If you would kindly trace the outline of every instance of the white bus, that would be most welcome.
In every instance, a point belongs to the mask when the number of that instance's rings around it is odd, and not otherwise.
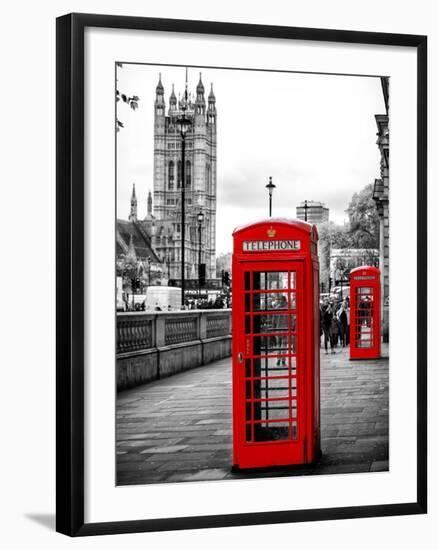
[[[125,293],[123,290],[123,284],[122,277],[118,276],[117,275],[116,282],[117,287],[116,285],[117,290],[116,297],[116,307],[117,311],[126,311],[127,308],[126,303],[126,298]]]
[[[181,288],[166,286],[149,286],[146,291],[145,304],[145,310],[149,312],[156,311],[173,311],[181,309]]]

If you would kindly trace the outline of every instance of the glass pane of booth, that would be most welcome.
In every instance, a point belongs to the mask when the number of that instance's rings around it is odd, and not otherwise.
[[[291,325],[291,330],[294,330],[296,319],[295,315],[290,315],[286,313],[280,313],[276,314],[261,314],[253,317],[253,334],[265,334],[282,332],[289,330],[289,322]]]
[[[288,280],[288,271],[284,272],[254,272],[253,276],[254,280],[254,288],[261,290],[280,290],[285,289],[289,287]]]
[[[374,347],[374,324],[373,320],[374,306],[374,297],[373,288],[369,287],[359,287],[356,291],[356,324],[354,328],[355,344],[357,348],[368,349]]]
[[[246,359],[245,372],[246,382],[245,386],[246,442],[252,443],[287,440],[296,440],[299,434],[297,364],[298,342],[298,320],[300,313],[297,309],[297,275],[295,271],[250,271],[245,274],[245,318],[244,325],[246,340],[250,347],[246,349],[246,355],[250,354],[250,359]]]
[[[253,311],[284,310],[288,309],[288,302],[287,293],[280,293],[259,293],[253,294]]]
[[[289,344],[287,335],[281,335],[277,336],[253,336],[253,347],[255,355],[284,355],[288,353]]]

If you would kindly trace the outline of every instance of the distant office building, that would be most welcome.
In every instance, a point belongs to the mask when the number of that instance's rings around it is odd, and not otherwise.
[[[296,217],[301,220],[306,221],[313,224],[320,224],[329,221],[329,208],[325,206],[323,202],[308,200],[310,201],[303,201],[300,205],[296,207]]]

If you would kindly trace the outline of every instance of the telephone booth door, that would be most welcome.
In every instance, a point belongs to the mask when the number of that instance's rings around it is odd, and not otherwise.
[[[380,270],[374,267],[362,266],[351,270],[350,276],[350,359],[356,359],[379,358],[381,353],[380,346]]]
[[[237,333],[238,364],[237,373],[239,378],[237,385],[241,394],[238,399],[240,406],[238,417],[245,420],[239,424],[238,438],[240,445],[239,466],[244,467],[304,463],[304,439],[306,418],[303,375],[304,371],[303,339],[303,271],[301,262],[281,262],[281,268],[278,264],[265,262],[249,262],[236,274],[239,280],[233,280],[233,286],[243,288],[241,315],[236,317],[241,329]]]

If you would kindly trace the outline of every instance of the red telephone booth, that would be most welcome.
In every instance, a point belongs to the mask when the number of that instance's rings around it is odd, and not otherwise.
[[[361,266],[352,270],[350,274],[350,359],[369,358],[380,358],[380,272],[377,267]]]
[[[235,468],[250,468],[313,463],[320,453],[320,398],[319,375],[320,334],[319,321],[319,265],[317,253],[317,228],[303,221],[283,219],[270,219],[236,229],[233,234],[234,246],[232,273],[233,294],[232,317],[233,377],[233,463]]]

